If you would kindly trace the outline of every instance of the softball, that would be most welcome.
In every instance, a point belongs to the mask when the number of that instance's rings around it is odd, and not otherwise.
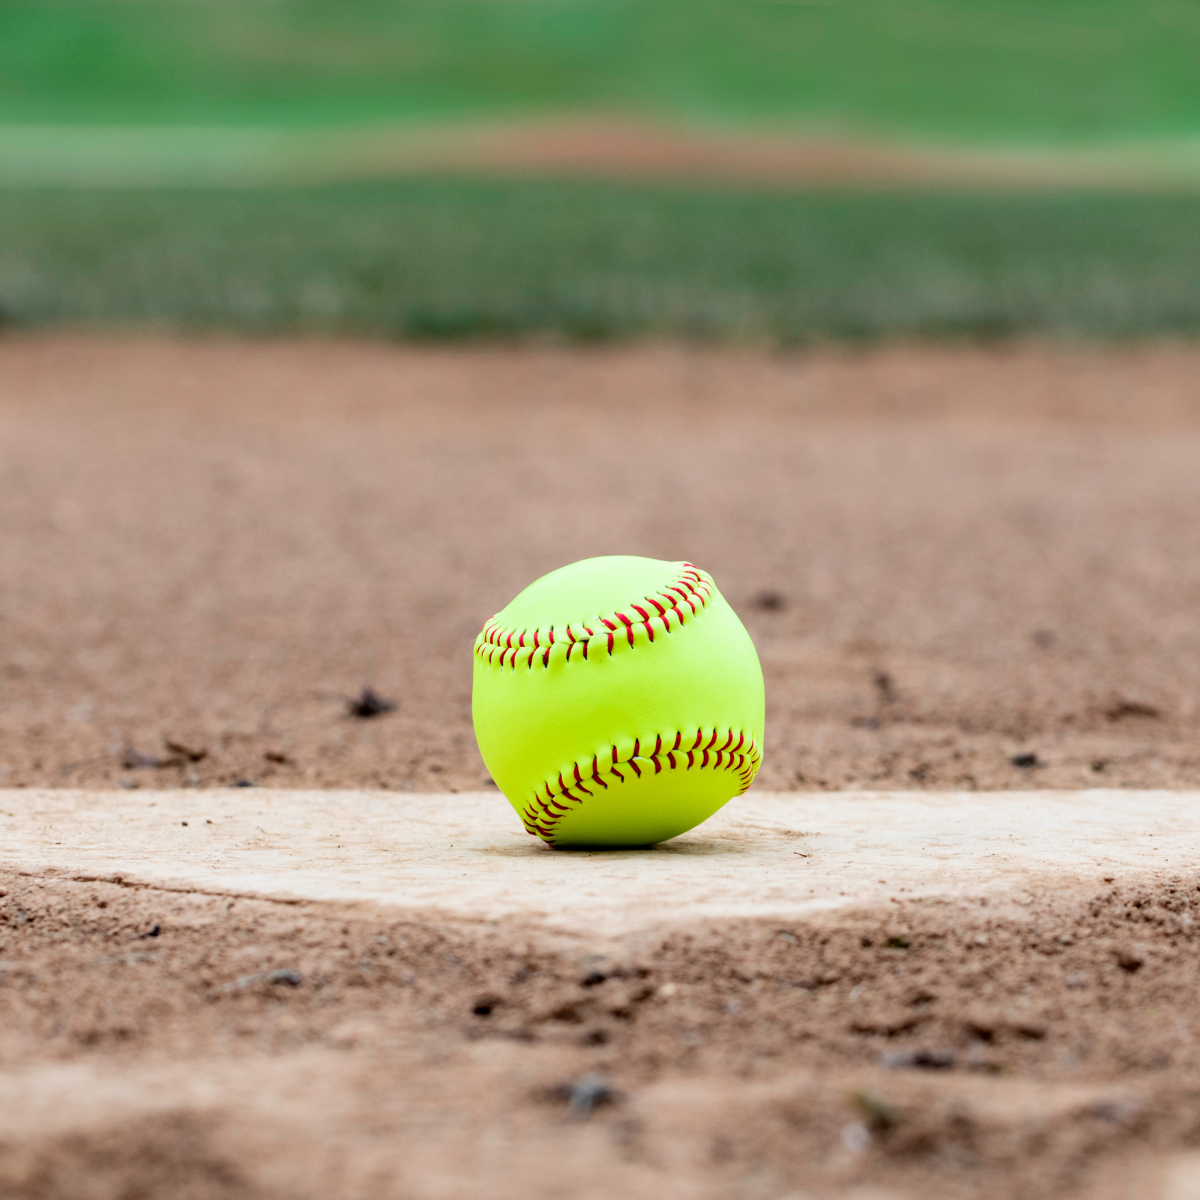
[[[762,760],[765,685],[751,637],[707,573],[687,563],[623,556],[592,558],[561,568],[534,582],[485,624],[474,646],[473,722],[483,761],[529,833],[556,847],[649,846],[694,827],[749,787]]]

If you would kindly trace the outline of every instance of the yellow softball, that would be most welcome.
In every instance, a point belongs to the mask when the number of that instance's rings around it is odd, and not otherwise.
[[[751,784],[761,761],[764,731],[764,689],[761,668],[750,636],[707,573],[688,563],[612,555],[578,562],[538,579],[484,625],[474,648],[473,720],[484,763],[530,833],[557,847],[645,845],[663,841],[694,827]]]

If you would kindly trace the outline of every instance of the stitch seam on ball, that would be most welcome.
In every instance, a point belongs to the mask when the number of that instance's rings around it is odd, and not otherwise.
[[[743,795],[751,785],[761,762],[761,751],[753,739],[742,732],[736,734],[731,727],[723,744],[715,748],[720,731],[714,729],[705,744],[705,731],[699,728],[693,741],[681,731],[676,733],[671,748],[664,751],[662,735],[657,735],[654,752],[642,753],[640,739],[636,739],[630,756],[624,760],[618,759],[617,746],[612,746],[612,765],[605,773],[600,770],[598,756],[593,757],[590,775],[585,777],[577,761],[572,767],[573,781],[567,784],[560,771],[556,780],[544,783],[520,814],[525,830],[553,845],[557,821],[585,802],[582,796],[595,797],[587,784],[594,783],[605,790],[614,785],[603,778],[606,774],[624,784],[626,777],[619,768],[627,765],[637,778],[652,765],[656,775],[664,769],[664,759],[668,769],[716,769],[733,770],[742,783],[735,795]]]
[[[636,620],[623,611],[616,611],[610,617],[600,616],[593,622],[604,631],[594,630],[589,623],[578,622],[577,628],[588,636],[580,637],[569,622],[557,639],[567,643],[565,662],[570,663],[573,652],[577,646],[584,661],[588,660],[590,642],[600,637],[609,657],[613,654],[617,640],[623,635],[631,649],[635,646],[634,629],[643,628],[651,644],[655,639],[654,620],[659,620],[659,632],[672,633],[671,615],[679,627],[686,623],[685,610],[694,618],[707,605],[715,588],[710,577],[690,563],[684,563],[680,576],[660,591],[623,606],[639,614]],[[515,669],[522,651],[529,650],[523,665],[531,670],[536,660],[543,667],[549,667],[550,654],[556,642],[556,629],[515,630],[499,625],[497,614],[486,622],[475,644],[475,653],[490,665]]]

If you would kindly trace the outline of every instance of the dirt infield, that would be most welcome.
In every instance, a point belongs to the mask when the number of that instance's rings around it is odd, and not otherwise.
[[[1178,1200],[1195,1195],[1200,1114],[1200,1039],[1193,1025],[1199,897],[1193,862],[1200,793],[748,795],[699,830],[651,852],[557,853],[523,836],[500,796],[221,790],[100,793],[0,790],[0,1194],[22,1200],[125,1200],[129,1197],[274,1198],[677,1197],[718,1200],[1097,1197]]]
[[[1177,790],[1200,786],[1200,351],[1193,348],[894,347],[785,354],[672,346],[437,349],[358,344],[11,337],[0,341],[0,949],[0,1196],[17,1200],[518,1200],[913,1200],[1186,1200],[1200,1192],[1200,1032],[1196,1027],[1195,801]],[[756,638],[768,682],[768,727],[760,788],[699,832],[651,854],[564,857],[525,837],[486,776],[470,733],[470,646],[482,622],[539,573],[601,552],[691,559],[711,571]],[[460,837],[472,804],[497,830]],[[820,794],[838,788],[892,789],[892,798]],[[581,929],[562,918],[573,897],[586,909]],[[1067,788],[1053,796],[965,793]]]
[[[759,782],[768,789],[1195,786],[1200,779],[1200,635],[1195,602],[1200,586],[1200,352],[1190,348],[890,348],[783,355],[677,347],[416,349],[377,344],[188,342],[56,337],[0,341],[0,681],[0,782],[10,786],[189,786],[244,782],[288,786],[476,789],[486,782],[469,724],[470,646],[481,623],[537,575],[579,557],[614,552],[693,560],[711,571],[756,638],[768,680],[767,754]],[[367,684],[398,707],[370,718],[350,716],[348,702]]]

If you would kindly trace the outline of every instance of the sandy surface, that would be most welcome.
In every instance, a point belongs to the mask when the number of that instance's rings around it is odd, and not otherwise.
[[[375,345],[54,338],[0,340],[0,784],[0,1196],[28,1200],[364,1200],[603,1198],[714,1200],[1186,1199],[1200,1194],[1196,789],[1200,784],[1200,351],[1192,348],[898,347],[790,355],[677,347],[416,349]],[[756,790],[699,831],[651,854],[562,855],[529,840],[487,779],[469,728],[470,645],[482,622],[539,573],[600,552],[690,559],[710,570],[755,637],[769,689],[766,757]],[[356,717],[347,704],[368,684],[397,707]]]
[[[612,552],[691,560],[710,570],[757,640],[768,684],[767,748],[759,783],[767,789],[1193,787],[1200,783],[1200,470],[1200,352],[1194,349],[896,348],[789,355],[679,348],[434,350],[380,345],[140,341],[60,337],[0,341],[0,785],[173,787],[250,781],[278,786],[475,790],[486,783],[469,722],[470,645],[482,622],[536,576],[579,557]],[[372,720],[349,717],[345,700],[369,683],[399,707]]]
[[[0,1195],[47,1200],[142,1197],[447,1198],[653,1197],[740,1198],[1092,1197],[1185,1200],[1200,1182],[1200,1032],[1194,1024],[1200,896],[1194,865],[1198,793],[748,795],[697,831],[653,852],[558,853],[524,836],[500,796],[221,790],[100,793],[24,790],[0,791]]]

